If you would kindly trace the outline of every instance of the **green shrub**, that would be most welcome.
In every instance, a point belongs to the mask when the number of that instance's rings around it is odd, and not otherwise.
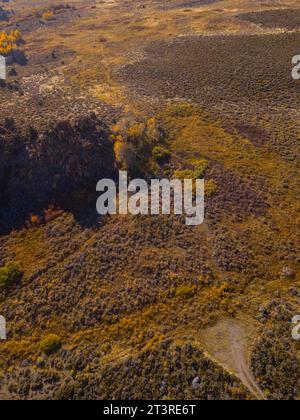
[[[194,176],[196,180],[197,179],[203,178],[208,167],[208,161],[203,159],[203,160],[194,161],[193,163],[195,168],[194,172]]]
[[[169,161],[171,157],[171,153],[169,150],[162,146],[156,146],[153,148],[152,155],[154,160],[160,164],[163,164]]]
[[[188,117],[192,116],[195,110],[192,105],[186,104],[175,104],[177,105],[172,105],[172,106],[169,111],[170,115],[173,117],[181,118]]]
[[[43,352],[47,355],[50,355],[56,352],[61,348],[62,342],[61,338],[55,334],[48,334],[40,343],[40,347],[42,351]]]
[[[23,271],[22,267],[19,263],[12,261],[8,262],[4,265],[4,266],[0,268],[0,289],[4,289],[6,290],[14,284],[16,284],[22,279],[23,275]]]

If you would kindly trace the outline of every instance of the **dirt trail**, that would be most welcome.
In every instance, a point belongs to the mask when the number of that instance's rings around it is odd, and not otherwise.
[[[239,321],[231,319],[226,319],[219,322],[216,326],[206,329],[202,334],[202,341],[205,349],[212,358],[230,372],[236,375],[255,397],[261,400],[266,400],[264,394],[257,383],[251,371],[249,362],[248,353],[249,344],[252,333],[251,328]]]

